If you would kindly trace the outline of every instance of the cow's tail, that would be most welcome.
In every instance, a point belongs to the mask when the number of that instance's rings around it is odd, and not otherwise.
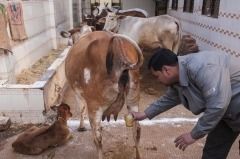
[[[177,54],[178,54],[178,51],[181,43],[182,31],[181,25],[180,21],[176,19],[175,23],[176,23],[177,27],[177,31],[176,35],[177,33],[176,37],[177,36],[173,44],[173,52]]]

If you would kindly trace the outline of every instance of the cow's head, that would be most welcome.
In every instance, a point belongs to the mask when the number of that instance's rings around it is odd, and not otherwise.
[[[60,35],[65,38],[69,38],[69,40],[68,44],[71,45],[72,45],[77,42],[78,39],[82,36],[88,33],[96,30],[95,27],[86,25],[87,24],[85,24],[81,25],[79,28],[75,28],[68,31],[62,31],[61,30]]]
[[[54,105],[50,107],[51,109],[43,111],[43,114],[45,118],[45,122],[44,124],[50,125],[54,123],[59,117],[62,117],[67,120],[68,118],[72,116],[72,113],[70,112],[70,108],[67,104],[63,103],[62,103],[58,105]]]
[[[103,18],[101,17],[106,17],[108,13],[108,12],[112,12],[112,10],[108,7],[108,3],[104,3],[104,8],[102,8],[99,14],[100,17]]]
[[[125,16],[115,14],[117,13],[112,12],[108,12],[108,14],[106,18],[102,18],[98,21],[102,22],[105,21],[105,24],[103,30],[108,31],[114,32],[117,33],[119,28],[120,22],[120,20],[124,18]]]
[[[72,113],[70,111],[70,106],[64,103],[62,103],[58,106],[57,107],[57,118],[61,118],[60,117],[66,120],[68,120],[71,116],[72,118]]]
[[[98,16],[100,11],[98,7],[97,6],[92,10],[92,14],[94,17]]]

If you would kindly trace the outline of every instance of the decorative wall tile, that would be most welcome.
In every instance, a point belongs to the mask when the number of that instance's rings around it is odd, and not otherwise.
[[[199,42],[199,46],[201,50],[207,49],[219,51],[228,53],[237,56],[235,57],[240,57],[240,47],[239,43],[240,37],[240,14],[239,9],[240,1],[231,0],[227,1],[221,0],[219,10],[219,14],[218,18],[209,17],[201,14],[201,10],[203,1],[199,0],[194,1],[194,13],[186,13],[181,10],[183,6],[183,0],[179,0],[179,9],[176,11],[168,10],[168,14],[179,19],[182,25],[182,29],[187,33],[192,35]]]
[[[198,40],[199,40],[215,48],[220,49],[220,50],[235,56],[238,57],[240,57],[240,52],[235,50],[233,50],[227,47],[217,43],[209,40],[198,35],[187,31],[183,31],[188,34],[189,34]]]

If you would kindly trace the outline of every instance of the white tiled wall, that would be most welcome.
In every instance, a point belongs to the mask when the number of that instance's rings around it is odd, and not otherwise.
[[[14,55],[7,59],[11,61],[11,65],[6,64],[5,62],[4,66],[0,66],[2,68],[6,67],[15,68],[11,71],[16,74],[20,73],[23,69],[28,68],[43,56],[47,54],[51,49],[57,49],[60,43],[62,42],[60,38],[59,32],[62,30],[67,30],[71,28],[71,20],[72,20],[70,11],[71,9],[71,4],[72,0],[30,0],[26,1],[22,1],[23,10],[23,14],[26,32],[29,39],[19,42],[12,42],[12,48]],[[10,74],[9,70],[4,70],[0,72]],[[0,0],[0,2],[5,4],[8,2],[5,0]],[[0,57],[5,61],[6,57]]]
[[[197,41],[200,46],[200,49],[209,50],[216,50],[222,52],[226,52],[233,55],[240,56],[240,44],[239,46],[240,38],[240,10],[239,5],[240,7],[240,1],[232,0],[220,0],[219,14],[218,18],[214,18],[202,15],[201,13],[203,0],[194,0],[194,13],[189,13],[183,12],[183,8],[184,0],[178,0],[178,11],[171,10],[171,1],[170,1],[168,10],[168,14],[169,14],[177,18],[181,21],[183,31],[186,33],[191,34]]]
[[[15,82],[14,65],[14,61],[12,59],[15,57],[11,54],[8,55],[2,54],[0,56],[0,81],[3,80]]]
[[[59,32],[62,30],[67,30],[72,27],[71,14],[72,0],[30,0],[26,1],[23,1],[23,13],[26,32],[29,39],[19,42],[12,42],[13,55],[5,56],[7,55],[0,55],[0,83],[5,83],[0,85],[0,115],[5,115],[10,117],[13,122],[28,122],[36,123],[43,122],[44,120],[43,112],[47,103],[44,99],[44,93],[49,94],[45,88],[52,77],[52,76],[46,81],[38,81],[31,85],[16,85],[8,83],[1,79],[1,76],[8,76],[12,73],[18,73],[25,68],[29,67],[33,64],[40,58],[48,53],[52,49],[57,49],[61,41],[59,37]],[[7,0],[0,0],[0,3],[7,3]]]

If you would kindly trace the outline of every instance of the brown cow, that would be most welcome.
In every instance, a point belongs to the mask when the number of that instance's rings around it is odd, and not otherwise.
[[[84,98],[86,102],[90,124],[92,128],[95,144],[97,148],[99,159],[103,159],[102,148],[102,137],[101,120],[107,119],[109,122],[111,114],[113,114],[115,121],[125,102],[129,111],[138,111],[139,103],[139,68],[142,64],[143,60],[142,52],[135,42],[125,36],[116,34],[115,35],[109,32],[97,31],[88,34],[79,39],[79,41],[73,46],[68,55],[65,62],[65,67],[66,77],[70,85],[79,98]],[[140,137],[140,126],[138,122],[134,122],[133,132],[136,149],[136,155],[139,159],[138,145]]]
[[[52,146],[57,146],[65,144],[69,139],[70,137],[70,131],[68,130],[67,123],[68,118],[72,116],[72,114],[70,111],[70,107],[66,104],[62,103],[59,107],[54,106],[54,108],[57,109],[57,121],[55,121],[53,125],[49,126],[46,126],[39,128],[35,126],[32,127],[27,130],[22,134],[13,142],[12,146],[16,152],[29,155],[35,155],[39,154],[48,148]]]

